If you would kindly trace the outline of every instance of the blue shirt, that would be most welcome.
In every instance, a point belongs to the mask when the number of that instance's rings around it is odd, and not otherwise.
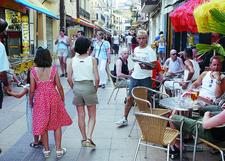
[[[101,59],[107,59],[107,51],[110,47],[110,45],[108,41],[102,40],[104,41],[98,42],[100,41],[95,41],[94,44],[94,49],[95,57]]]

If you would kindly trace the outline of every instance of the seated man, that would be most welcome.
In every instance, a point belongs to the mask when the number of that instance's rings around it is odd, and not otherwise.
[[[127,79],[131,77],[131,73],[128,68],[128,64],[129,50],[125,48],[120,54],[120,56],[118,60],[117,60],[115,65],[114,68],[114,75],[120,78],[124,78]],[[118,80],[118,82],[117,82],[119,86],[123,87],[127,87],[128,85],[128,81],[124,80],[120,79],[122,80]]]
[[[223,110],[223,111],[216,115],[212,115],[212,113],[208,111],[209,112],[205,112],[204,117],[201,119],[200,117],[199,121],[202,121],[202,126],[198,127],[199,137],[207,140],[211,142],[217,143],[218,142],[225,141],[225,134],[224,136],[225,130],[225,126],[218,128],[217,127],[225,124],[225,110]],[[191,118],[188,118],[184,116],[178,115],[173,115],[170,117],[174,120],[183,120],[184,122],[183,127],[183,131],[184,133],[188,133],[194,135],[196,130],[195,127],[198,121]],[[180,126],[176,124],[174,124],[176,129],[177,128]],[[175,145],[177,145],[176,143]]]
[[[204,71],[192,85],[192,88],[197,88],[201,86],[199,94],[200,97],[203,97],[207,99],[212,102],[214,100],[217,98],[219,98],[224,92],[225,84],[220,82],[225,80],[223,78],[225,77],[221,74],[222,64],[220,58],[217,56],[213,56],[210,60],[210,71]]]
[[[213,56],[210,60],[210,71],[204,71],[192,85],[191,89],[198,88],[200,87],[199,92],[198,100],[202,100],[208,104],[212,104],[216,101],[218,102],[220,101],[216,99],[219,99],[224,95],[225,91],[225,79],[223,75],[221,74],[222,64],[219,56]],[[205,107],[204,106],[204,111],[206,110],[215,111],[219,111],[223,110],[216,105],[210,105]],[[189,91],[183,95],[186,97],[190,96],[191,91],[190,93]]]
[[[171,93],[171,90],[177,89],[181,89],[183,91],[188,90],[186,89],[190,88],[192,82],[196,80],[199,76],[200,72],[200,69],[198,64],[194,59],[193,61],[193,56],[192,49],[188,48],[184,50],[184,56],[185,60],[184,65],[185,63],[184,75],[183,80],[177,83],[174,82],[177,82],[173,80],[171,81],[166,81],[165,80],[164,85],[166,89],[166,91],[169,95],[173,95]]]
[[[184,71],[184,66],[183,62],[181,58],[177,56],[177,51],[174,49],[173,48],[170,52],[170,58],[167,59],[166,62],[165,61],[163,68],[164,66],[165,75],[168,76],[172,76],[180,74]]]

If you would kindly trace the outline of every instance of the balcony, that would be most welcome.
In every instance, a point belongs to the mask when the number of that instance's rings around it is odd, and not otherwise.
[[[79,8],[79,13],[80,17],[82,17],[88,20],[90,20],[90,13],[88,12],[84,9],[80,7]]]
[[[154,9],[160,1],[158,0],[141,0],[141,9],[142,7],[141,12],[146,13],[148,13],[154,10]]]

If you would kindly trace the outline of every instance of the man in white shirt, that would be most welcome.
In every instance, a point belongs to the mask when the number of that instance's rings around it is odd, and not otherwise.
[[[4,86],[4,87],[6,90],[10,90],[9,84],[8,83],[6,70],[7,72],[9,69],[9,64],[8,59],[6,53],[5,47],[1,41],[0,42],[0,82],[1,80],[0,85],[0,110],[2,107],[3,97],[2,82]],[[4,31],[8,25],[7,22],[0,18],[0,33],[4,32]],[[1,154],[1,150],[0,148],[0,152]]]
[[[126,45],[129,50],[130,55],[131,53],[131,47],[132,41],[132,37],[130,33],[128,33],[128,35],[126,37]]]
[[[118,55],[119,47],[120,40],[119,35],[118,36],[116,31],[115,30],[113,37],[112,38],[113,46],[113,50],[115,55]]]
[[[173,81],[175,80],[169,81],[165,81],[164,84],[166,91],[178,89],[182,90],[183,92],[189,89],[193,81],[197,80],[200,74],[200,68],[197,62],[193,58],[193,56],[192,49],[188,48],[187,47],[184,51],[184,56],[185,60],[184,65],[185,65],[184,72],[184,76],[182,80],[180,81]],[[170,91],[168,94],[171,95]],[[178,83],[173,83],[176,82]]]
[[[133,98],[131,94],[132,89],[137,86],[144,86],[150,88],[151,88],[152,82],[152,78],[151,80],[152,74],[152,68],[148,66],[138,62],[135,62],[133,73],[131,75],[129,87],[129,92],[127,97],[127,101],[125,106],[124,115],[122,119],[115,123],[119,126],[126,126],[128,125],[128,121],[127,119],[128,115],[133,103]],[[146,61],[149,62],[153,62],[157,61],[157,57],[155,52],[151,47],[147,45],[148,39],[148,35],[146,31],[144,30],[139,30],[137,34],[137,40],[139,44],[139,46],[134,49],[134,57],[140,60]]]
[[[170,58],[168,58],[164,64],[164,66],[163,66],[167,77],[168,76],[172,76],[180,74],[184,71],[184,66],[183,62],[181,58],[177,56],[177,51],[174,49],[173,48],[170,52]]]

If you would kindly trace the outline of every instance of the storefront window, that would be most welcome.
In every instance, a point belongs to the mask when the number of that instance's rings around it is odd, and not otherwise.
[[[15,11],[7,9],[5,9],[5,18],[8,24],[7,33],[7,39],[8,51],[10,56],[15,55],[21,55],[25,56],[29,54],[30,44],[29,37],[30,39],[29,30],[29,18],[27,14],[23,14],[20,12]]]

